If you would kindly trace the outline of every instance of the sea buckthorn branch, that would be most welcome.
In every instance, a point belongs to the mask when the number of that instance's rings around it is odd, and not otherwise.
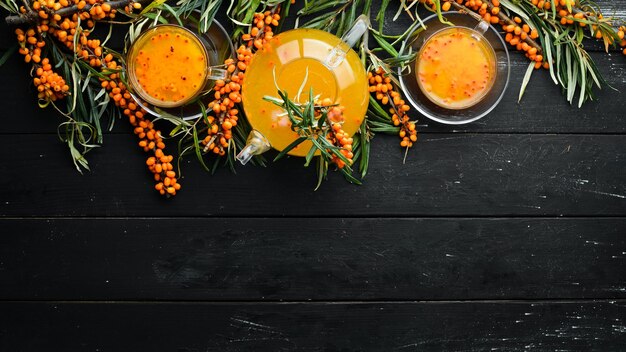
[[[16,33],[21,46],[20,52],[25,56],[25,61],[36,64],[34,82],[39,92],[38,95],[40,99],[52,102],[69,94],[69,87],[58,74],[51,71],[52,66],[48,58],[40,59],[41,49],[45,44],[42,37],[47,36],[54,39],[73,53],[77,63],[83,62],[98,72],[97,77],[102,89],[108,92],[108,96],[129,120],[140,140],[138,144],[144,151],[153,154],[145,161],[155,180],[155,189],[164,195],[171,196],[181,189],[172,164],[173,156],[164,153],[165,144],[161,133],[147,117],[147,114],[132,97],[120,73],[122,67],[118,63],[114,54],[101,46],[100,39],[87,39],[96,21],[115,18],[116,10],[110,3],[96,0],[60,0],[37,0],[22,9],[22,13],[36,10],[39,17],[36,26],[25,31],[17,28]],[[141,2],[116,2],[115,7],[127,6],[127,11],[137,10],[141,8]],[[63,12],[64,8],[72,10]]]
[[[232,129],[238,125],[240,112],[238,107],[241,102],[241,89],[247,68],[255,51],[263,47],[267,41],[273,37],[273,29],[279,25],[280,17],[275,10],[255,14],[249,33],[244,34],[240,37],[243,42],[236,51],[236,58],[229,58],[224,63],[230,76],[226,79],[217,81],[213,89],[215,99],[208,104],[208,114],[206,118],[208,125],[207,134],[201,142],[204,154],[210,152],[219,156],[224,156],[231,145],[233,138],[233,133]]]
[[[400,146],[405,149],[404,162],[408,155],[408,151],[418,139],[415,120],[412,121],[408,114],[410,107],[403,98],[399,88],[400,83],[394,72],[396,68],[403,72],[411,69],[409,64],[415,60],[417,54],[403,45],[399,51],[393,46],[410,39],[422,31],[419,27],[414,27],[397,36],[386,35],[381,31],[385,20],[385,9],[380,9],[376,18],[379,25],[379,31],[369,28],[379,46],[389,56],[383,60],[377,56],[376,49],[370,50],[366,41],[362,46],[362,60],[369,62],[367,77],[370,95],[366,129],[360,133],[366,133],[365,139],[369,138],[372,133],[384,133],[398,136],[400,140]],[[413,4],[406,6],[403,1],[401,9],[409,9],[419,2],[415,0]],[[394,43],[389,43],[386,39],[394,39]],[[360,144],[357,149],[357,156],[360,149]],[[420,23],[416,21],[414,26]]]
[[[25,0],[19,15],[13,15],[5,17],[5,22],[10,26],[18,26],[28,24],[37,23],[42,17],[42,12],[49,17],[53,17],[57,15],[61,17],[66,17],[81,12],[90,11],[92,7],[101,5],[82,0],[77,1],[71,0],[67,0],[55,2],[60,5],[47,6],[48,1],[35,1],[31,7]],[[127,12],[130,12],[136,2],[140,5],[148,3],[154,0],[114,0],[101,3],[105,8],[116,9],[125,8]],[[136,9],[141,7],[134,7]],[[69,5],[64,5],[66,3]]]
[[[520,90],[520,99],[524,92],[533,68],[537,69],[542,67],[550,71],[550,75],[555,84],[561,85],[568,101],[573,103],[575,93],[579,93],[578,106],[582,105],[586,100],[593,98],[593,85],[600,87],[606,83],[591,58],[582,45],[583,37],[595,37],[603,40],[607,51],[610,44],[626,46],[620,31],[623,21],[615,18],[604,18],[600,10],[593,2],[586,0],[520,0],[503,3],[497,0],[412,0],[421,2],[434,11],[448,10],[453,7],[457,9],[465,7],[492,24],[500,24],[505,33],[505,41],[526,55],[531,61]],[[589,27],[589,36],[582,30]],[[573,73],[577,75],[576,79],[572,78]],[[508,18],[507,14],[514,14]],[[572,60],[565,60],[568,56]]]
[[[68,49],[76,54],[77,58],[88,62],[91,67],[101,67],[103,50],[100,45],[100,41],[88,39],[88,36],[95,25],[95,22],[106,18],[113,19],[117,11],[109,3],[96,0],[36,0],[29,4],[26,0],[20,10],[24,18],[31,18],[35,12],[37,22],[25,30],[18,28],[15,32],[20,47],[19,51],[23,56],[26,63],[32,62],[36,76],[34,82],[38,90],[38,96],[41,100],[54,101],[69,94],[69,85],[65,83],[61,76],[53,72],[49,60],[42,58],[42,49],[46,44],[45,38],[48,36],[54,38]],[[63,11],[63,10],[76,7],[76,11]],[[140,7],[139,2],[135,7]]]
[[[69,87],[64,80],[59,74],[52,70],[52,66],[48,58],[41,58],[41,50],[45,45],[45,41],[41,34],[40,27],[37,31],[31,27],[25,31],[19,28],[15,32],[20,47],[18,52],[23,55],[25,63],[32,63],[35,75],[33,82],[38,92],[38,99],[46,102],[55,101],[64,97],[69,94]]]
[[[532,4],[542,16],[549,20],[551,14],[559,19],[558,23],[563,26],[570,26],[589,27],[590,35],[597,39],[602,39],[604,43],[607,53],[610,45],[623,47],[626,46],[624,39],[623,21],[613,17],[605,18],[596,5],[585,1],[563,0],[555,0],[554,11],[549,1],[536,0],[526,0],[526,3]]]
[[[110,98],[128,119],[129,123],[134,127],[133,132],[139,139],[138,146],[151,155],[146,160],[147,167],[153,175],[155,183],[155,188],[161,195],[174,196],[181,188],[177,175],[172,164],[174,157],[164,153],[165,145],[161,131],[157,130],[154,124],[148,117],[147,113],[133,97],[130,93],[121,75],[117,70],[120,66],[112,53],[106,53],[102,59],[91,60],[90,65],[99,68],[104,75],[99,78],[102,86],[108,93]]]
[[[328,121],[331,125],[326,134],[326,139],[334,146],[338,148],[337,151],[340,153],[331,153],[331,163],[334,163],[340,170],[347,166],[352,166],[354,161],[353,146],[354,139],[341,128],[345,120],[343,113],[346,107],[334,104],[330,99],[327,98],[323,100],[315,102],[314,113],[314,117],[318,122],[320,119]],[[326,113],[326,117],[322,116]],[[343,158],[339,156],[343,154]]]
[[[164,153],[165,145],[161,132],[155,128],[154,123],[147,118],[147,113],[134,99],[130,94],[126,85],[121,79],[120,75],[116,73],[110,73],[107,78],[101,78],[101,85],[109,94],[115,105],[121,109],[124,115],[128,117],[129,123],[134,127],[133,132],[139,139],[138,146],[151,155],[146,161],[148,168],[153,174],[155,182],[155,188],[161,195],[174,196],[180,190],[181,186],[178,182],[177,176],[172,163],[174,157]],[[104,57],[105,67],[113,69],[118,66],[111,53],[109,53]]]
[[[540,54],[542,50],[541,46],[533,39],[537,39],[537,33],[525,29],[522,31],[517,29],[520,25],[521,21],[517,17],[511,18],[503,11],[501,11],[500,0],[454,0],[445,0],[441,5],[442,11],[447,11],[454,6],[457,10],[471,13],[472,12],[478,15],[485,21],[494,25],[499,23],[506,32],[508,27],[518,38],[518,43],[526,42],[529,47],[537,49],[535,54]],[[515,42],[513,46],[518,45]]]
[[[534,39],[538,38],[538,34],[536,30],[532,30],[527,24],[522,24],[522,20],[517,16],[511,18],[504,13],[501,9],[499,0],[485,0],[484,2],[480,0],[471,0],[467,1],[462,5],[463,0],[458,0],[454,1],[446,1],[442,6],[442,10],[447,11],[447,4],[452,4],[458,9],[470,9],[482,17],[482,19],[491,24],[500,24],[505,32],[511,33],[510,39],[506,41],[513,46],[518,47],[517,50],[522,50],[529,53],[527,56],[533,61],[537,61],[534,56],[542,54],[542,48]],[[527,46],[522,45],[525,42]]]
[[[93,0],[90,12],[63,17],[55,12],[72,5],[68,0],[36,0],[31,3],[25,0],[19,8],[15,5],[17,12],[23,15],[29,11],[37,13],[37,22],[29,23],[27,28],[17,28],[15,32],[20,47],[19,51],[24,57],[25,62],[32,64],[33,82],[38,91],[39,105],[43,107],[51,104],[68,120],[59,126],[59,132],[64,131],[65,136],[60,136],[61,140],[67,143],[78,172],[81,168],[88,169],[88,164],[83,155],[102,141],[99,122],[101,114],[93,113],[93,105],[91,111],[77,108],[78,104],[84,104],[83,93],[78,91],[78,87],[87,88],[87,93],[92,94],[93,90],[85,80],[90,80],[75,73],[80,72],[73,53],[75,48],[87,43],[87,36],[95,23],[90,18],[113,18],[116,11],[101,5]],[[54,102],[69,95],[72,87],[74,91],[74,96],[66,111],[62,111]],[[53,55],[54,63],[48,58],[42,56],[44,47]],[[58,48],[63,45],[70,49],[71,54],[64,53]],[[88,30],[84,30],[79,24],[82,19]],[[60,64],[60,72],[55,72],[52,68]],[[81,153],[77,148],[78,144],[84,148]],[[94,44],[90,39],[89,44]]]
[[[522,23],[522,19],[517,16],[511,18],[505,12],[501,10],[501,5],[499,0],[443,0],[439,2],[442,11],[448,11],[453,7],[459,11],[468,13],[469,15],[476,16],[493,25],[500,24],[505,33],[505,41],[515,48],[519,51],[523,51],[528,58],[535,63],[535,68],[541,67],[544,59],[542,47],[536,40],[539,35],[536,29],[531,28],[528,24]],[[438,11],[437,4],[434,0],[418,0],[434,11]]]
[[[410,108],[402,98],[400,94],[395,88],[389,75],[380,67],[372,71],[368,72],[369,90],[372,95],[384,106],[389,106],[388,111],[391,117],[391,121],[395,127],[399,127],[398,135],[401,139],[400,146],[407,149],[412,147],[413,143],[417,141],[417,130],[414,122],[412,122],[407,114]]]
[[[318,189],[322,181],[327,178],[328,164],[334,164],[349,182],[357,184],[362,183],[352,175],[352,167],[354,160],[353,146],[354,140],[343,129],[344,118],[343,113],[345,108],[333,102],[327,98],[320,101],[315,98],[312,88],[309,92],[308,100],[304,103],[295,102],[289,99],[285,91],[278,91],[279,98],[267,96],[264,99],[282,108],[290,120],[292,130],[301,136],[281,151],[273,161],[279,160],[294,148],[308,140],[312,145],[305,158],[305,167],[309,166],[314,157],[319,153],[318,170],[318,183],[315,189]]]

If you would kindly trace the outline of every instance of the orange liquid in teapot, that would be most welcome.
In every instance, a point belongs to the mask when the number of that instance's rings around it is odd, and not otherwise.
[[[416,65],[416,77],[421,90],[428,99],[439,106],[450,109],[463,109],[474,105],[485,97],[493,85],[496,74],[495,54],[485,39],[479,36],[470,29],[459,27],[442,30],[435,34],[425,43],[420,51]]]
[[[274,71],[276,78],[276,83],[281,90],[286,90],[290,99],[304,103],[308,102],[309,90],[313,88],[313,94],[321,99],[328,98],[345,107],[344,115],[345,119],[343,128],[350,136],[357,131],[363,120],[368,104],[368,96],[366,74],[358,56],[355,52],[349,51],[344,61],[337,67],[331,69],[323,63],[333,48],[340,43],[340,39],[326,32],[310,29],[299,29],[285,32],[271,39],[264,48],[255,55],[246,72],[242,91],[244,108],[249,122],[270,141],[273,148],[281,151],[300,136],[291,130],[291,124],[283,109],[269,102],[262,100],[264,96],[279,97],[274,82]],[[291,151],[289,155],[305,156],[311,146],[311,142],[305,142]],[[306,82],[300,96],[296,96],[306,77]]]

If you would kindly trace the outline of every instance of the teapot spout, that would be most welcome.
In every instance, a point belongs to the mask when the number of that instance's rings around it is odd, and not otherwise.
[[[325,63],[328,67],[333,68],[338,67],[344,60],[349,50],[365,35],[366,35],[370,24],[369,18],[365,15],[360,15],[351,28],[344,35],[341,39],[342,43],[339,44],[332,49],[325,61]],[[343,48],[344,44],[347,48]]]
[[[242,165],[246,165],[255,155],[259,155],[265,152],[271,148],[270,144],[266,137],[257,130],[252,130],[249,135],[245,146],[236,157],[236,158]]]

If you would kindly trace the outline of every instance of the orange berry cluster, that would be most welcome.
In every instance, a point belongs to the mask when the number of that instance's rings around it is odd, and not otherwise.
[[[44,58],[41,62],[41,67],[38,67],[35,72],[37,77],[33,78],[33,84],[37,87],[39,99],[55,101],[58,98],[62,98],[67,94],[69,94],[69,87],[61,76],[52,70],[52,68],[48,58]]]
[[[352,145],[353,139],[347,136],[343,130],[341,124],[335,123],[332,127],[332,132],[328,134],[327,139],[336,146],[342,148],[338,151],[348,160],[349,166],[351,166],[353,162],[353,158]],[[331,162],[337,165],[338,168],[341,169],[345,167],[346,163],[341,159],[337,156],[333,155]]]
[[[140,107],[130,94],[126,85],[124,84],[116,73],[111,73],[108,80],[101,77],[101,85],[109,92],[109,96],[128,118],[130,123],[134,128],[133,132],[138,136],[139,140],[138,145],[146,152],[155,154],[147,159],[146,163],[150,171],[154,174],[155,188],[161,195],[173,196],[180,190],[181,186],[177,181],[176,173],[172,163],[174,156],[164,154],[165,145],[160,131],[156,129],[153,123],[146,117],[147,113],[144,109]],[[103,58],[107,68],[113,68],[118,66],[110,53]]]
[[[249,33],[242,35],[242,40],[250,47],[254,46],[255,49],[261,49],[267,40],[271,39],[273,35],[273,27],[277,27],[279,25],[280,15],[276,13],[272,14],[269,10],[262,13],[256,13],[254,16],[253,24]]]
[[[207,135],[203,141],[205,148],[205,152],[211,152],[221,156],[225,155],[225,151],[228,147],[229,142],[232,138],[232,128],[237,125],[239,110],[235,108],[235,104],[241,103],[241,84],[243,80],[245,70],[252,56],[251,50],[242,46],[237,51],[238,55],[237,62],[232,58],[226,59],[225,64],[230,75],[227,80],[218,80],[214,87],[214,100],[208,106],[215,116],[208,116],[208,125]]]
[[[417,140],[417,132],[415,123],[410,121],[407,112],[411,109],[402,98],[399,92],[395,90],[388,75],[379,67],[373,72],[368,72],[369,88],[370,93],[375,94],[376,99],[384,105],[390,105],[389,111],[392,115],[392,121],[394,125],[400,127],[399,133],[401,147],[411,148]]]
[[[354,155],[353,156],[352,148],[353,138],[352,138],[342,130],[342,124],[337,122],[332,124],[332,131],[330,131],[326,137],[332,144],[336,146],[342,148],[338,151],[349,161],[349,166],[353,165],[352,164]],[[340,169],[344,168],[347,164],[337,156],[333,155],[331,161]]]
[[[591,7],[587,7],[583,10],[576,7],[576,0],[554,0],[555,8],[560,19],[559,21],[561,25],[576,25],[582,27],[586,27],[588,24],[584,21],[594,19],[599,21],[603,19],[603,14],[594,12]],[[597,25],[593,24],[591,25],[593,36],[597,39],[601,39],[606,40],[607,43],[614,44],[615,38],[609,33],[606,34],[599,30]],[[622,53],[626,56],[626,40],[624,40],[624,35],[626,31],[626,26],[620,26],[615,33],[616,33],[620,42],[619,45],[622,49]],[[551,5],[550,1],[536,0],[531,0],[531,3],[537,7],[539,11],[551,11]]]
[[[102,66],[102,59],[103,49],[100,45],[100,40],[96,39],[88,39],[91,30],[95,25],[95,21],[101,20],[106,18],[111,19],[115,18],[116,10],[111,8],[110,4],[96,2],[96,0],[90,0],[87,2],[81,0],[75,3],[78,9],[86,9],[66,17],[57,19],[58,13],[50,23],[48,33],[52,35],[69,49],[73,51],[84,61],[93,67],[98,67]],[[80,20],[81,25],[86,24],[84,29],[79,31],[77,29]],[[88,11],[86,10],[87,3],[90,6]],[[75,38],[76,34],[80,37]],[[76,38],[76,46],[74,43]],[[60,0],[66,2],[66,0]]]
[[[517,17],[511,19],[500,11],[500,0],[445,0],[441,5],[442,11],[448,11],[453,7],[453,3],[463,6],[481,16],[483,20],[493,25],[500,24],[506,33],[505,41],[518,50],[524,52],[526,57],[535,62],[535,68],[545,67],[549,69],[549,63],[543,62],[544,58],[541,54],[541,49],[534,39],[538,38],[538,34],[536,30],[531,30],[527,24],[522,24],[521,18]],[[535,5],[550,8],[550,3],[542,0],[531,0]],[[435,2],[431,0],[418,0],[435,10],[436,6]]]
[[[576,2],[573,0],[554,0],[555,9],[560,19],[559,21],[561,25],[571,25],[576,23],[582,27],[584,27],[588,24],[579,21],[587,17],[586,13],[580,10],[575,8]],[[531,3],[540,11],[552,11],[552,4],[550,1],[540,0],[531,0]],[[593,26],[594,34],[598,39],[602,37],[601,33],[596,33],[596,25]],[[603,15],[599,15],[598,19],[601,19]]]
[[[535,68],[545,67],[549,69],[549,64],[543,61],[544,57],[541,54],[541,48],[533,40],[539,37],[536,30],[531,30],[527,24],[522,24],[521,18],[515,17],[511,20],[500,11],[500,0],[455,0],[457,4],[460,4],[479,14],[486,22],[493,24],[500,24],[506,33],[505,37],[505,41],[518,50],[524,52],[526,57],[535,62]],[[447,11],[451,8],[451,0],[447,0],[442,6],[442,10]],[[546,1],[535,0],[531,0],[535,3],[545,6]]]
[[[578,12],[573,14],[565,7],[557,6],[558,12],[560,19],[560,23],[563,25],[570,25],[576,22],[582,27],[585,27],[587,24],[584,22],[574,21],[577,20],[581,20],[585,18],[585,14],[582,12]]]
[[[33,64],[35,76],[33,82],[38,92],[38,98],[42,100],[51,101],[55,101],[62,98],[69,93],[69,87],[61,76],[52,70],[52,66],[47,58],[41,58],[41,49],[45,46],[45,42],[34,28],[30,28],[25,31],[19,28],[14,30],[20,47],[18,52],[24,56],[24,62]]]
[[[93,20],[101,20],[105,18],[114,18],[116,11],[109,4],[100,2],[96,0],[38,0],[20,7],[20,12],[25,15],[30,15],[34,13],[38,20],[34,26],[25,30],[19,29],[15,31],[20,48],[19,52],[24,56],[24,60],[28,63],[32,62],[34,66],[36,75],[34,82],[38,90],[39,99],[54,101],[69,94],[69,87],[61,76],[54,72],[48,60],[41,57],[41,49],[45,46],[44,33],[53,36],[70,49],[74,51],[85,60],[89,60],[90,65],[96,67],[100,66],[101,62],[99,58],[102,54],[102,49],[98,40],[88,40],[87,37],[95,24]],[[81,31],[77,46],[74,49],[74,42],[79,20],[85,24],[85,29]],[[75,6],[78,12],[65,16],[59,15],[58,11],[71,6]]]
[[[499,5],[499,0],[484,0],[486,1],[478,0],[445,0],[441,1],[441,11],[448,11],[452,9],[452,2],[463,6],[481,15],[485,21],[494,24],[496,24],[500,22],[498,15],[500,11]],[[423,3],[434,11],[436,10],[436,3],[432,0],[418,0]]]
[[[164,195],[173,196],[181,188],[172,165],[173,156],[164,154],[165,143],[160,133],[146,116],[146,111],[142,109],[132,97],[117,71],[120,67],[111,53],[106,53],[98,39],[88,39],[90,29],[94,27],[96,21],[114,17],[116,12],[110,5],[99,0],[44,0],[32,2],[32,10],[37,11],[39,18],[36,28],[31,28],[26,31],[16,30],[19,43],[25,43],[20,50],[27,62],[31,61],[38,65],[34,82],[38,89],[40,98],[55,100],[67,94],[69,88],[58,74],[54,73],[48,59],[40,57],[41,49],[45,44],[42,36],[43,32],[51,35],[91,66],[102,71],[108,78],[100,78],[101,86],[106,89],[115,105],[120,108],[127,117],[134,128],[134,132],[140,139],[139,146],[154,155],[148,158],[146,162],[156,181],[155,189]],[[75,6],[78,11],[64,17],[60,16],[56,11],[69,6]],[[129,2],[128,10],[141,9],[141,3]],[[86,29],[78,30],[79,19]],[[23,14],[28,10],[22,8]]]
[[[45,42],[32,27],[25,31],[19,28],[15,30],[15,32],[20,48],[19,50],[20,54],[24,55],[24,61],[27,63],[33,62],[34,63],[41,63],[41,48],[45,47]]]
[[[499,0],[455,0],[456,3],[462,5],[471,10],[477,13],[482,16],[485,21],[494,24],[500,23],[500,18],[497,16],[500,12],[500,5]],[[451,0],[447,0],[441,4],[441,6],[443,11],[449,11],[452,7]],[[432,7],[436,5],[430,0],[429,1],[432,5],[428,5]]]
[[[237,124],[239,112],[235,105],[241,103],[241,86],[245,76],[245,72],[253,56],[253,50],[259,50],[273,35],[273,27],[279,25],[280,15],[268,11],[254,14],[254,21],[249,33],[242,35],[243,44],[237,49],[237,55],[236,59],[228,58],[224,63],[229,74],[227,79],[217,81],[214,87],[214,100],[208,104],[209,111],[214,115],[207,117],[208,123],[207,135],[203,140],[204,152],[211,152],[220,156],[224,156],[232,137],[232,130]]]
[[[331,126],[331,128],[326,135],[326,139],[334,145],[340,148],[339,151],[349,162],[348,166],[351,166],[353,162],[353,139],[341,128],[345,119],[343,115],[345,108],[344,106],[334,105],[331,99],[326,98],[320,101],[315,101],[314,115],[317,120],[321,118],[323,113],[326,113],[327,119]],[[347,165],[344,161],[336,155],[331,153],[332,157],[331,162],[337,165],[338,169],[342,169]]]
[[[504,40],[518,50],[524,52],[526,57],[535,62],[535,69],[542,67],[549,69],[550,62],[544,61],[544,58],[537,46],[528,45],[527,38],[533,39],[533,40],[538,38],[538,33],[536,29],[531,29],[527,24],[523,23],[520,17],[515,16],[513,19],[514,24],[503,24],[502,27],[506,34]]]
[[[481,15],[484,20],[492,24],[500,24],[503,30],[506,34],[504,40],[517,50],[524,52],[525,56],[535,63],[535,69],[542,67],[549,68],[549,64],[543,61],[544,57],[541,54],[541,48],[533,41],[539,37],[537,30],[530,28],[527,24],[523,23],[521,18],[516,16],[511,19],[504,15],[500,10],[500,4],[499,0],[488,0],[479,5],[478,9],[471,6],[467,6],[471,9]],[[538,2],[539,0],[532,0]]]

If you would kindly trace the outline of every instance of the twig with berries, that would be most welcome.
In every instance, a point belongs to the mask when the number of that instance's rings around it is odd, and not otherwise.
[[[372,71],[368,72],[369,90],[372,95],[384,106],[389,106],[388,111],[391,117],[391,121],[393,125],[399,127],[398,131],[398,135],[401,139],[400,146],[408,149],[412,147],[413,143],[417,141],[417,130],[414,122],[412,122],[407,114],[410,108],[402,98],[400,94],[395,88],[389,75],[380,67]]]
[[[21,9],[22,15],[12,17],[22,19],[11,22],[32,25],[27,30],[16,29],[15,33],[20,44],[20,53],[24,56],[24,60],[33,64],[36,77],[33,79],[38,91],[38,98],[47,104],[70,95],[70,85],[57,73],[52,71],[52,64],[49,59],[41,57],[41,49],[46,45],[46,41],[54,40],[72,53],[63,58],[72,65],[85,66],[94,71],[102,89],[108,93],[108,97],[128,118],[140,140],[139,145],[143,150],[152,154],[147,160],[148,169],[154,174],[156,190],[164,195],[173,196],[181,188],[172,165],[173,157],[164,153],[165,144],[160,132],[148,118],[146,113],[132,97],[120,74],[121,66],[114,55],[101,45],[101,40],[88,38],[96,21],[114,18],[118,8],[126,6],[126,11],[141,10],[141,3],[126,0],[106,2],[95,0],[36,0],[31,3],[25,2]],[[79,161],[83,167],[88,168],[82,155],[76,155],[72,149],[74,159]],[[81,133],[80,128],[85,122],[75,122],[79,127],[74,133]],[[73,81],[71,85],[80,85],[80,81]],[[80,91],[75,92],[80,95]]]
[[[311,146],[305,158],[305,166],[309,166],[314,157],[319,155],[318,162],[318,182],[316,189],[320,186],[322,181],[327,177],[328,164],[334,164],[349,182],[357,184],[362,183],[352,175],[353,153],[353,139],[342,128],[344,122],[343,107],[333,102],[329,99],[319,100],[315,97],[311,88],[306,103],[300,103],[290,100],[285,91],[278,91],[279,98],[267,96],[263,99],[283,108],[291,123],[291,129],[301,136],[280,152],[274,160],[278,160],[285,156],[289,151],[305,142],[310,142]]]
[[[604,18],[600,10],[591,0],[521,0],[517,1],[481,0],[412,0],[412,3],[422,3],[428,8],[438,13],[452,9],[463,11],[476,18],[480,17],[493,25],[499,24],[505,32],[505,41],[529,58],[531,62],[524,77],[520,91],[521,98],[529,81],[533,69],[544,68],[548,70],[553,81],[557,84],[561,85],[568,101],[573,104],[575,93],[578,93],[578,107],[594,96],[593,85],[600,87],[606,83],[582,43],[583,38],[595,37],[603,40],[606,50],[611,45],[626,46],[619,26],[623,25],[623,21],[616,18]],[[584,28],[589,28],[588,35]]]
[[[249,33],[243,34],[241,38],[243,42],[237,50],[237,57],[227,59],[224,63],[229,74],[227,79],[217,81],[214,87],[214,100],[208,104],[207,129],[207,134],[202,141],[204,154],[210,152],[223,157],[230,146],[233,136],[232,129],[238,125],[240,110],[238,106],[241,102],[241,88],[245,76],[245,72],[256,50],[262,48],[273,35],[273,29],[279,25],[280,15],[271,11],[266,11],[262,13],[256,13]]]
[[[28,24],[33,24],[39,22],[41,18],[54,18],[56,14],[60,17],[71,17],[73,14],[83,12],[90,12],[91,8],[95,6],[104,6],[103,9],[106,13],[111,10],[116,10],[121,8],[125,8],[126,12],[130,12],[132,8],[139,9],[142,5],[150,2],[153,0],[117,0],[102,2],[96,2],[81,0],[63,0],[51,2],[42,0],[40,1],[35,1],[31,6],[26,0],[20,8],[20,14],[7,16],[4,21],[10,26],[18,26]]]

